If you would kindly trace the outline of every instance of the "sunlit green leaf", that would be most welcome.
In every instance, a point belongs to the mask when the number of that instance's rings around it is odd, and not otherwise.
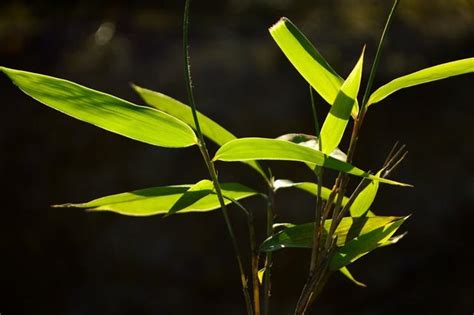
[[[107,94],[90,89],[69,81],[39,74],[0,67],[3,72],[25,93],[40,102],[70,116],[132,139],[158,146],[167,147],[186,147],[196,144],[197,140],[194,131],[183,122],[163,112],[146,107],[136,105],[129,102]]]
[[[392,223],[403,219],[399,217],[391,217],[375,216],[373,217],[362,217],[358,218],[344,217],[336,229],[335,234],[337,237],[337,247],[343,247],[358,237],[368,234]],[[312,248],[314,228],[314,223],[307,223],[287,228],[275,234],[263,242],[260,248],[261,251],[273,251],[285,248]],[[332,221],[331,219],[325,221],[322,239],[325,240],[326,236]]]
[[[201,180],[192,186],[185,192],[182,195],[173,205],[167,214],[170,215],[187,208],[197,203],[201,199],[213,193],[214,186],[212,181],[208,180]]]
[[[380,181],[385,183],[404,186],[409,186],[409,185],[389,180],[371,175],[366,172],[347,163],[333,158],[311,148],[300,145],[287,141],[274,139],[258,138],[241,138],[229,142],[222,146],[217,152],[213,160],[218,160],[231,162],[236,161],[261,160],[275,160],[294,161],[306,163],[312,163],[316,165],[344,172],[350,174]]]
[[[86,203],[70,204],[60,205],[56,207],[72,207],[89,209],[92,211],[110,211],[125,215],[136,216],[148,216],[158,214],[168,214],[172,208],[175,213],[202,212],[214,210],[220,208],[220,204],[216,194],[210,188],[210,181],[202,181],[194,185],[184,185],[166,186],[150,188],[124,193],[112,195],[96,199]],[[222,183],[221,186],[224,197],[240,200],[258,194],[254,190],[238,183]],[[225,200],[225,204],[230,204],[231,200]],[[194,191],[189,191],[192,186]]]
[[[402,89],[450,77],[474,72],[474,58],[467,58],[430,67],[395,79],[379,88],[374,92],[372,94],[369,99],[368,104],[369,105],[379,102],[391,94],[401,89]]]
[[[379,185],[379,181],[371,181],[359,194],[356,198],[352,204],[350,208],[350,213],[352,217],[359,217],[365,215],[371,206],[376,196],[378,189]],[[379,171],[376,176],[380,177],[382,171]]]
[[[269,29],[271,35],[285,55],[292,64],[305,79],[321,96],[325,100],[331,105],[333,104],[335,99],[344,80],[339,76],[305,36],[288,18],[281,18],[278,22]],[[356,117],[358,110],[358,105],[356,102],[353,112],[353,117]]]
[[[131,85],[134,89],[143,99],[145,103],[178,119],[184,122],[195,129],[195,125],[191,108],[183,103],[164,94],[140,87],[136,85]],[[214,121],[205,115],[199,112],[197,112],[201,130],[203,135],[220,146],[232,140],[237,139],[237,137]],[[260,173],[263,177],[267,177],[261,166],[255,161],[248,161],[246,163]]]
[[[352,71],[341,87],[330,110],[330,111],[325,120],[322,127],[320,137],[322,145],[321,151],[326,154],[333,152],[339,144],[342,138],[351,114],[351,111],[358,94],[362,75],[364,52],[363,51],[357,63]]]
[[[347,267],[342,267],[342,268],[338,270],[346,277],[355,284],[362,287],[367,287],[367,285],[355,279],[354,277],[348,269]]]

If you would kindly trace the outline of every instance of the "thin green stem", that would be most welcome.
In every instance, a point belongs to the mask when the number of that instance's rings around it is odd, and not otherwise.
[[[263,291],[263,315],[269,315],[269,302],[271,294],[271,280],[272,256],[272,252],[267,252],[266,254],[264,266]],[[274,212],[274,208],[275,202],[274,195],[275,193],[273,183],[273,177],[271,177],[271,183],[268,188],[267,213],[267,237],[273,235]]]
[[[385,40],[387,32],[391,25],[393,18],[395,12],[399,2],[399,0],[395,0],[393,4],[380,39],[379,42],[376,53],[367,84],[363,98],[361,110],[367,106],[367,102],[371,91],[374,78],[377,70],[381,55],[381,53]]]
[[[190,4],[191,0],[186,0],[185,5],[183,27],[183,43],[185,74],[185,80],[189,101],[191,108],[196,130],[199,139],[199,143],[198,145],[212,180],[222,211],[229,235],[231,239],[240,274],[242,287],[246,305],[248,315],[253,314],[252,305],[248,289],[247,281],[244,270],[239,248],[231,222],[226,207],[215,167],[209,155],[202,132],[201,131],[197,114],[197,110],[194,98],[190,66],[189,49],[189,20]]]

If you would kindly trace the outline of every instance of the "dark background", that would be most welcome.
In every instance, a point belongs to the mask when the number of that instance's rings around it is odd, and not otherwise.
[[[220,211],[168,217],[131,218],[109,213],[89,213],[73,209],[51,209],[50,204],[85,201],[101,196],[145,187],[195,182],[208,176],[196,148],[174,150],[157,148],[123,138],[69,118],[26,97],[3,76],[0,80],[1,99],[0,136],[1,209],[0,214],[0,314],[244,314],[237,269]],[[312,313],[317,314],[471,314],[474,310],[474,276],[472,261],[474,180],[472,139],[474,118],[472,74],[398,92],[369,111],[354,164],[365,169],[378,169],[395,140],[408,144],[409,156],[396,173],[395,178],[415,185],[414,190],[383,186],[373,208],[380,215],[413,215],[401,230],[410,232],[399,245],[377,251],[354,264],[350,270],[369,287],[360,289],[335,273]],[[274,43],[266,30],[281,16],[288,16],[301,28],[338,72],[346,78],[363,45],[367,44],[366,71],[373,56],[391,1],[354,1],[225,0],[219,1],[194,1],[191,22],[191,54],[198,107],[239,136],[275,137],[288,132],[313,132],[307,86]],[[129,86],[130,81],[186,101],[181,48],[181,20],[183,1],[164,1],[124,3],[89,2],[3,1],[0,5],[0,65],[62,77],[140,103]],[[435,64],[473,56],[474,48],[474,5],[472,0],[401,1],[381,62],[375,87],[401,75]],[[271,314],[291,314],[306,275],[309,253],[299,249],[276,253]],[[315,202],[304,193],[287,191],[278,195],[278,221],[309,222]],[[220,164],[219,169],[223,181],[240,181],[258,189],[264,188],[251,169],[237,164]],[[304,166],[287,163],[270,163],[277,178],[311,179]],[[260,230],[264,227],[263,202],[250,199],[247,205],[255,210]],[[231,209],[235,226],[245,246],[245,224],[239,212]],[[318,97],[321,113],[329,108]]]

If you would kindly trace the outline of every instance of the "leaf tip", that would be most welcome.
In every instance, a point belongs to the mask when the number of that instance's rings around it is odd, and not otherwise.
[[[289,23],[289,19],[285,17],[281,17],[280,19],[269,28],[270,33],[274,32],[274,31],[282,25],[287,23],[288,21]]]

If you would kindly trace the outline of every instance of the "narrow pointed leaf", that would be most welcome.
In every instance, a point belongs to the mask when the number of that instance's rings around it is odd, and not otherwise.
[[[323,124],[320,135],[322,146],[321,151],[326,154],[333,152],[339,144],[342,138],[351,114],[351,111],[358,94],[362,75],[364,51],[363,51],[356,65],[346,80],[342,85],[328,114]]]
[[[403,219],[399,217],[383,216],[375,216],[373,217],[362,217],[358,218],[344,217],[336,229],[335,234],[337,237],[337,246],[342,248],[358,237],[368,234],[392,223]],[[287,228],[275,234],[263,242],[260,248],[261,251],[273,251],[285,248],[312,248],[314,228],[314,223],[307,223]],[[332,221],[330,219],[325,221],[322,239],[325,240]]]
[[[359,217],[365,215],[369,209],[375,199],[376,195],[378,191],[379,183],[378,181],[371,181],[371,183],[362,190],[356,198],[350,208],[350,213],[352,217]],[[380,177],[382,171],[380,171],[375,175]]]
[[[339,76],[299,29],[287,18],[281,18],[278,22],[269,29],[271,35],[285,55],[292,64],[303,77],[321,96],[328,104],[332,105],[344,80]],[[356,103],[353,112],[353,117],[356,117],[358,110],[358,104]]]
[[[422,84],[455,76],[474,72],[474,57],[459,60],[446,63],[427,68],[395,79],[374,91],[370,97],[368,102],[368,106],[381,101],[391,94],[399,90],[410,87]]]
[[[155,187],[124,193],[112,195],[96,199],[86,203],[60,205],[55,207],[72,207],[89,209],[91,211],[109,211],[125,215],[134,216],[147,216],[159,214],[167,214],[171,209],[175,209],[176,213],[199,212],[204,212],[219,209],[220,205],[217,195],[210,191],[206,182],[200,182],[200,185],[182,185]],[[258,193],[254,190],[238,183],[223,183],[221,188],[224,196],[235,200],[239,200],[253,196]],[[191,187],[194,187],[193,193],[183,199],[183,196],[189,191]],[[231,200],[225,200],[225,204],[230,204]],[[196,199],[196,194],[201,197]],[[200,190],[198,186],[202,186]],[[199,195],[202,191],[203,195]],[[189,196],[195,199],[189,198]]]
[[[140,87],[136,85],[132,85],[133,89],[141,96],[145,103],[178,119],[184,122],[195,129],[195,125],[191,107],[179,101],[164,94]],[[217,123],[202,113],[198,112],[197,114],[203,135],[220,146],[232,140],[237,139],[237,137]],[[266,179],[267,177],[261,166],[255,161],[245,162],[257,171]]]
[[[229,142],[222,146],[217,152],[213,160],[218,160],[230,162],[257,160],[275,160],[294,161],[306,163],[312,163],[316,165],[344,172],[353,175],[380,181],[385,183],[403,186],[409,186],[409,185],[374,176],[345,162],[333,158],[319,151],[287,141],[274,139],[260,138],[241,138]]]
[[[355,279],[355,278],[348,269],[347,267],[341,267],[343,268],[339,269],[340,272],[351,281],[358,286],[365,287],[367,287],[367,285]]]
[[[197,140],[194,131],[183,122],[163,112],[146,107],[136,105],[129,102],[107,94],[87,88],[69,81],[39,74],[0,67],[0,71],[4,72],[23,92],[40,102],[48,106],[75,118],[126,137],[146,143],[158,146],[175,148],[186,147],[196,144]]]

